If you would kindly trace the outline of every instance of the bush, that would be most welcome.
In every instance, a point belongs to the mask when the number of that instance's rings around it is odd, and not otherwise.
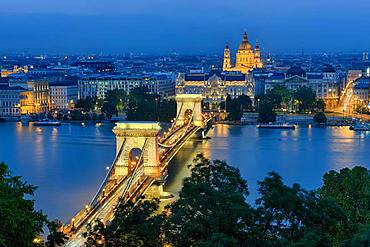
[[[313,120],[316,123],[322,124],[327,122],[327,118],[325,114],[323,112],[319,112],[315,114]]]

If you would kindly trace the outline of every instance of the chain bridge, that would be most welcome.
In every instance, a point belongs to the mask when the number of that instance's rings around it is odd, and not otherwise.
[[[116,206],[129,200],[135,200],[141,198],[144,194],[149,197],[156,197],[160,195],[162,191],[162,186],[167,175],[168,166],[170,161],[181,148],[192,136],[197,135],[203,138],[209,122],[212,118],[211,114],[202,112],[202,96],[197,94],[179,94],[176,96],[177,108],[177,115],[169,129],[161,135],[161,126],[156,122],[121,122],[117,123],[113,130],[116,136],[116,156],[104,180],[89,204],[79,211],[64,228],[63,231],[69,235],[70,239],[65,246],[84,246],[84,239],[82,235],[86,230],[87,224],[98,219],[105,223],[109,222],[113,218]]]

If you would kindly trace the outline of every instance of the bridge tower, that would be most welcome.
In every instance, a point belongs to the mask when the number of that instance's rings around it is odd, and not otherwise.
[[[193,122],[195,126],[204,127],[202,112],[202,95],[200,94],[177,94],[176,96],[177,108],[177,113],[178,119],[177,117],[176,124],[177,126],[181,126],[185,124],[189,115],[192,114],[193,120]]]
[[[152,177],[160,177],[160,166],[158,148],[158,136],[161,129],[158,122],[118,122],[113,130],[116,136],[116,157],[119,156],[116,164],[114,168],[114,176],[126,176],[134,169],[135,163],[142,154],[143,170],[144,168],[143,174]]]

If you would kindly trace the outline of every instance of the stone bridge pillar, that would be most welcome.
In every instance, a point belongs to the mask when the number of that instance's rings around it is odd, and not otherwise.
[[[123,142],[125,139],[124,148],[118,158],[118,161],[114,169],[114,176],[126,176],[133,169],[131,161],[132,161],[133,150],[136,150],[136,157],[141,153],[143,156],[144,174],[147,176],[156,177],[160,176],[158,145],[158,136],[161,129],[158,122],[120,122],[112,129],[116,136],[116,156],[118,155]],[[145,148],[143,148],[145,142]]]
[[[185,123],[187,114],[191,111],[193,115],[193,119],[194,125],[202,127],[204,126],[203,122],[202,109],[202,95],[200,94],[177,94],[176,96],[177,108],[177,114],[178,118],[176,124],[178,126],[182,125]]]

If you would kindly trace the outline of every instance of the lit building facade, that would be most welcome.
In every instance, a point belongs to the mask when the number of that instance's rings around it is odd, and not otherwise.
[[[189,73],[179,74],[176,83],[176,94],[202,94],[204,102],[207,102],[213,104],[218,104],[225,100],[228,95],[234,98],[244,94],[248,96],[253,99],[254,97],[254,83],[252,79],[251,75],[247,74],[239,73],[220,72],[219,70],[213,69],[208,73],[194,71]]]
[[[12,70],[5,70],[7,69],[1,70],[1,77],[8,77],[9,75],[16,74],[21,72],[26,73],[28,73],[29,69],[28,71],[28,66],[21,67],[15,66],[14,66]]]
[[[17,118],[21,116],[21,109],[20,105],[21,99],[21,92],[25,90],[21,87],[10,87],[7,85],[0,85],[0,117],[5,118]]]
[[[360,106],[362,106],[369,107],[370,101],[369,102],[370,86],[370,77],[366,76],[362,76],[354,81],[353,92],[353,108],[355,109]]]
[[[243,39],[239,46],[238,51],[237,49],[236,56],[235,65],[232,64],[231,60],[230,49],[227,43],[224,50],[223,71],[238,71],[242,73],[246,74],[255,68],[262,68],[263,64],[261,60],[260,48],[258,42],[253,50],[252,46],[248,40],[248,36],[246,31],[243,36]]]
[[[311,87],[314,92],[315,92],[317,97],[324,100],[327,109],[335,109],[338,105],[340,93],[340,86],[344,79],[339,76],[339,74],[331,67],[329,66],[320,72],[307,72],[299,67],[292,67],[284,73],[279,72],[277,73],[272,73],[266,78],[264,82],[265,88],[265,93],[273,88],[278,85],[284,86],[290,90],[296,90],[300,87],[304,86]]]
[[[64,109],[69,109],[74,108],[76,101],[77,103],[78,95],[78,91],[77,84],[63,83],[53,83],[55,84],[50,84],[49,89],[50,87],[50,95],[51,109],[61,110]]]
[[[167,97],[174,96],[175,92],[175,76],[171,73],[156,73],[158,74],[144,75],[124,75],[120,74],[104,75],[90,75],[82,77],[78,80],[78,99],[90,97],[105,98],[106,93],[111,90],[122,89],[129,94],[132,89],[139,87],[147,87],[149,92],[153,93],[158,94],[162,97]]]

